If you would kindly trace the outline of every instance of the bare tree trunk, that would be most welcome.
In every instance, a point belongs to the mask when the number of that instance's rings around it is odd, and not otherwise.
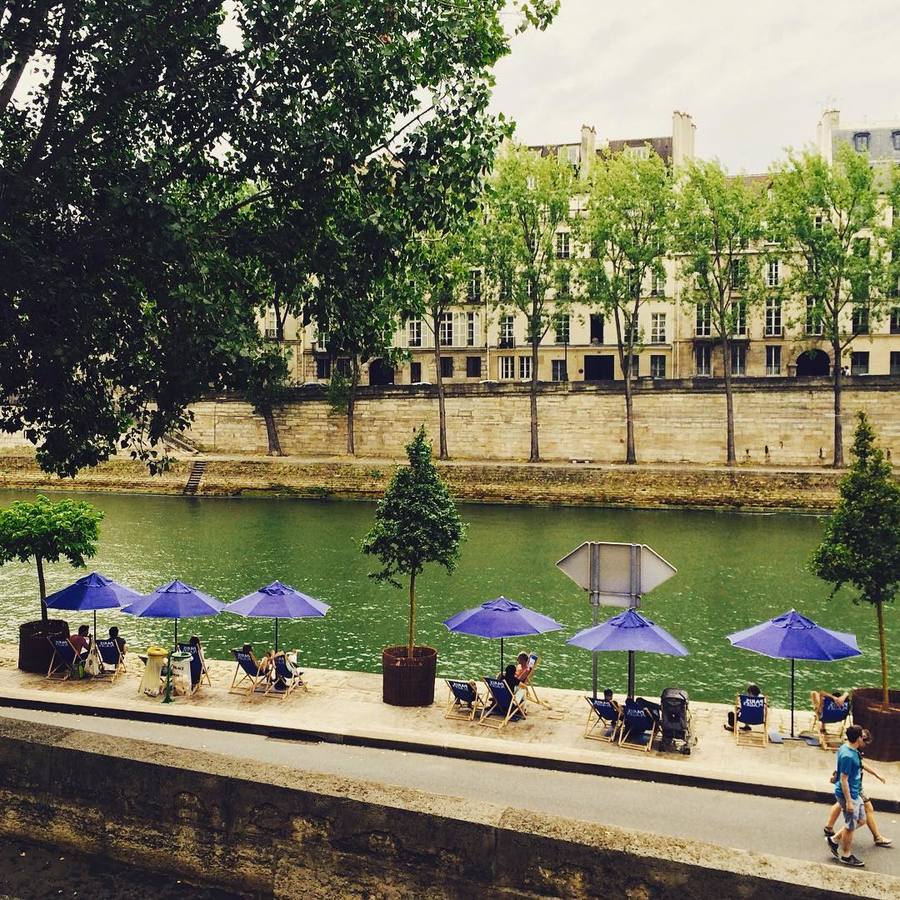
[[[42,621],[46,627],[48,621],[48,612],[46,604],[46,588],[43,569],[43,562],[41,556],[36,556],[36,562],[39,586],[39,590],[41,606],[41,613]]]
[[[266,425],[268,449],[268,455],[273,456],[282,456],[283,454],[272,407],[268,403],[261,411]]]
[[[445,460],[449,458],[447,443],[445,397],[444,387],[441,369],[440,348],[438,336],[437,320],[435,319],[434,335],[435,339],[435,349],[434,353],[439,414],[439,459]]]
[[[625,394],[626,416],[626,464],[632,465],[636,464],[636,456],[634,431],[633,398],[631,380],[631,355],[629,354],[625,367]]]
[[[541,337],[532,335],[532,351],[531,355],[532,363],[530,390],[530,419],[531,445],[529,462],[540,462],[538,423],[537,391],[538,387],[538,344]]]
[[[347,451],[348,455],[355,455],[355,437],[354,428],[355,394],[359,379],[359,367],[357,362],[353,359],[351,367],[351,377],[348,395],[347,406]]]
[[[843,439],[842,412],[842,381],[841,348],[839,340],[832,342],[834,359],[833,370],[834,418],[834,441],[833,468],[844,468]]]
[[[409,622],[407,647],[409,660],[413,658],[415,642],[416,597],[415,590],[415,582],[416,578],[415,573],[410,574],[409,597]]]
[[[731,370],[731,344],[727,337],[723,335],[722,342],[726,404],[726,464],[731,467],[736,465],[732,379]]]
[[[876,607],[881,659],[882,682],[883,694],[883,704],[886,709],[889,705],[888,661],[883,611],[883,601],[876,601]]]

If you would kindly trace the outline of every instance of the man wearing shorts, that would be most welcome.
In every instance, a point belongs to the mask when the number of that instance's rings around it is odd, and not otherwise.
[[[863,729],[855,724],[846,729],[846,742],[837,750],[836,767],[835,797],[843,812],[844,826],[833,838],[826,837],[830,850],[844,866],[863,867],[864,862],[851,853],[854,834],[857,828],[865,824],[866,818],[864,802],[861,797],[862,775],[862,763],[859,751],[862,744]]]

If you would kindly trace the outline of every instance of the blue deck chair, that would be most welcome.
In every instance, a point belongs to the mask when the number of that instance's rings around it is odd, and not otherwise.
[[[622,724],[622,720],[619,707],[615,702],[606,700],[602,697],[585,697],[589,707],[588,717],[584,733],[585,738],[613,743],[617,741]]]
[[[68,638],[48,638],[53,650],[49,667],[47,677],[53,679],[65,680],[78,675],[77,667],[82,663],[82,659]]]
[[[124,653],[120,651],[117,641],[113,639],[100,639],[95,642],[103,665],[102,675],[112,674],[112,682],[114,683],[119,674],[127,671],[125,664]],[[112,667],[112,672],[110,673],[106,666]]]
[[[525,690],[527,699],[539,704],[540,705],[549,708],[549,704],[539,697],[533,684],[533,678],[534,672],[540,661],[540,655],[532,652],[529,656],[525,677],[520,679],[520,684]]]
[[[488,689],[490,696],[481,712],[478,723],[485,726],[501,729],[510,721],[526,717],[525,706],[525,695],[523,690],[519,699],[515,697],[504,680],[495,678],[483,678],[484,682]]]
[[[268,679],[272,670],[272,661],[267,655],[261,660],[257,660],[252,650],[232,649],[232,653],[236,661],[237,666],[229,693],[244,694],[265,693]]]
[[[759,746],[764,747],[768,744],[768,729],[767,725],[768,701],[765,695],[752,696],[747,694],[741,694],[736,697],[735,712],[734,736],[737,745]],[[745,730],[743,726],[749,726],[749,730]]]
[[[641,705],[631,699],[626,699],[622,712],[622,723],[620,729],[618,743],[620,747],[645,751],[650,751],[657,733],[657,720]]]
[[[449,679],[445,679],[449,692],[448,704],[444,718],[471,721],[483,710],[485,703],[474,681],[469,681]]]
[[[831,750],[836,749],[843,743],[846,726],[850,723],[851,707],[851,700],[849,696],[843,704],[837,702],[830,696],[823,696],[820,701],[819,709],[814,710],[813,729],[818,737],[820,747],[824,750]],[[838,731],[828,731],[827,725],[838,725]]]
[[[191,663],[191,688],[193,693],[199,686],[201,681],[205,679],[207,684],[211,686],[211,681],[203,652],[202,647],[199,643],[180,643],[176,646],[179,652],[190,653],[192,658]]]
[[[284,653],[278,652],[272,660],[272,670],[269,678],[266,683],[265,696],[270,697],[278,697],[283,699],[293,692],[296,688],[301,686],[306,690],[306,685],[302,678],[303,672],[289,665]]]

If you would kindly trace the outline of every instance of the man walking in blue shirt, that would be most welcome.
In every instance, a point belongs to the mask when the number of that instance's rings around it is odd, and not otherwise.
[[[862,774],[862,763],[859,751],[862,741],[863,728],[852,724],[846,731],[846,742],[837,750],[836,765],[836,778],[834,792],[837,801],[840,805],[844,818],[844,827],[833,837],[826,837],[830,850],[842,864],[851,867],[864,867],[864,862],[851,853],[852,844],[855,830],[866,822],[865,806],[861,798]]]

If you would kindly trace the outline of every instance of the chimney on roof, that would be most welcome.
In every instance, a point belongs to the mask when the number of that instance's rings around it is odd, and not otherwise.
[[[820,120],[817,126],[817,150],[821,157],[830,165],[833,160],[833,132],[840,127],[840,115],[839,110],[833,108],[824,110]]]
[[[673,167],[677,168],[693,158],[695,154],[694,145],[696,127],[690,114],[675,110],[672,116],[672,155]]]
[[[595,128],[582,124],[581,129],[580,162],[579,176],[584,179],[588,178],[596,153],[596,133]]]

